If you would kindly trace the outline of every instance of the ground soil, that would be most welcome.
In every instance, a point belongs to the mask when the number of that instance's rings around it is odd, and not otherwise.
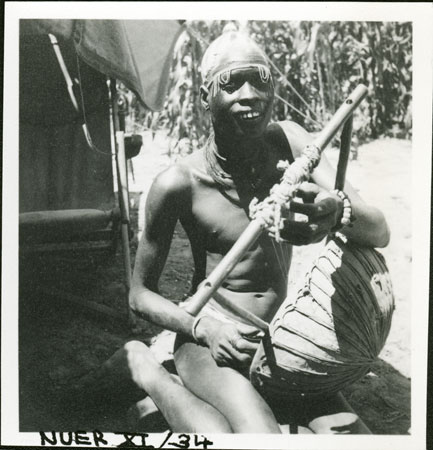
[[[160,329],[142,321],[132,327],[120,318],[110,318],[71,301],[75,298],[107,306],[124,315],[127,310],[121,247],[113,254],[79,256],[69,252],[65,255],[33,258],[26,256],[20,259],[20,292],[19,315],[20,431],[95,429],[110,431],[130,429],[126,413],[133,401],[123,386],[80,391],[76,389],[83,379],[92,375],[98,367],[128,340],[139,339],[149,344]],[[348,178],[366,200],[382,209],[386,215],[392,231],[392,242],[383,252],[387,260],[394,284],[396,306],[390,335],[378,361],[368,375],[344,391],[345,396],[375,434],[407,434],[410,427],[411,376],[410,371],[411,260],[412,256],[411,200],[411,142],[392,139],[381,139],[359,147],[357,160],[350,162]],[[134,233],[131,243],[132,259],[142,228],[145,197],[154,176],[171,162],[166,154],[167,142],[163,135],[157,135],[154,139],[146,132],[141,153],[133,160],[133,174],[130,178],[132,224]],[[179,225],[176,230],[167,264],[161,279],[160,287],[163,294],[174,301],[181,301],[189,289],[192,271],[191,255],[188,240]],[[320,249],[315,245],[295,249],[291,280],[297,279]],[[331,162],[336,163],[337,152],[331,149],[327,153]]]

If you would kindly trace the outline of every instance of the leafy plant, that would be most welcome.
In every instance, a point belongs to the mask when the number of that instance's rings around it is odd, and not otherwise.
[[[354,137],[357,142],[362,142],[382,136],[409,138],[411,133],[412,51],[412,28],[410,23],[384,22],[304,22],[282,21],[249,21],[235,24],[238,28],[244,28],[268,55],[275,82],[274,120],[293,120],[312,132],[319,131],[348,94],[360,83],[367,85],[369,92],[367,99],[354,114]],[[221,34],[225,26],[230,26],[227,21],[190,21],[175,46],[169,92],[163,111],[158,115],[140,112],[135,117],[135,122],[146,121],[148,127],[167,129],[172,141],[170,152],[174,158],[181,154],[188,153],[201,146],[209,131],[210,122],[201,105],[199,91],[201,82],[200,61],[209,43]]]

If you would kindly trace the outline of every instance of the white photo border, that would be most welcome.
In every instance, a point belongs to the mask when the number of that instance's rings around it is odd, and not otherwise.
[[[41,445],[39,433],[20,433],[18,429],[18,220],[18,45],[19,20],[24,18],[151,19],[277,20],[410,21],[413,25],[413,129],[412,202],[413,257],[412,266],[412,341],[411,345],[412,403],[411,436],[385,436],[249,435],[208,435],[215,444],[209,448],[312,449],[360,449],[401,450],[425,448],[426,426],[426,395],[429,286],[432,124],[432,80],[433,6],[429,3],[283,2],[5,2],[3,159],[2,258],[1,414],[1,445],[30,446]],[[121,442],[121,437],[103,433],[113,447]],[[153,445],[163,440],[162,436],[154,436]]]

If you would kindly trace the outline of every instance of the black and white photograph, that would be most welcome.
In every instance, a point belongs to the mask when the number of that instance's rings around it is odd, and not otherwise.
[[[429,302],[432,122],[432,5],[396,3],[194,2],[5,2],[5,32],[3,165],[1,445],[165,448],[320,449],[426,449],[427,344]]]

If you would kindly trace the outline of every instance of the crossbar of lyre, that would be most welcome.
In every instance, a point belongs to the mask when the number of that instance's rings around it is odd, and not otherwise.
[[[249,224],[234,245],[215,268],[214,270],[201,285],[197,291],[192,297],[186,310],[192,315],[196,315],[213,295],[221,285],[224,280],[257,239],[264,229],[264,225],[260,219],[254,219]],[[335,135],[367,94],[367,88],[363,85],[359,85],[345,101],[340,107],[325,127],[313,141],[312,143],[321,153]],[[231,303],[229,299],[226,300]]]

